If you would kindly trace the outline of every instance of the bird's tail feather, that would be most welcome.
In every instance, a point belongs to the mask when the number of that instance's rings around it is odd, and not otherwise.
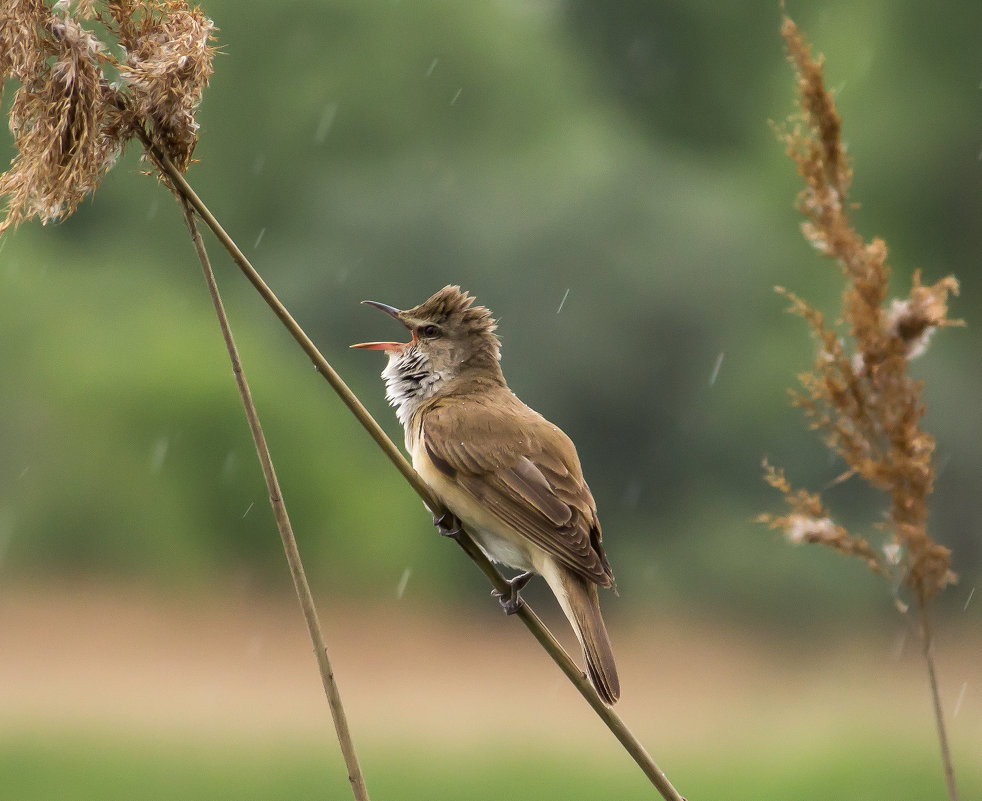
[[[597,584],[561,568],[545,576],[571,623],[584,654],[588,676],[603,701],[611,706],[618,700],[620,693],[619,681],[609,638],[600,610]]]

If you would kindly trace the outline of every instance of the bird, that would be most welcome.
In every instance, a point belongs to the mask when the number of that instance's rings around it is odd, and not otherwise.
[[[389,360],[382,372],[387,398],[404,430],[406,448],[419,475],[452,515],[433,519],[444,535],[459,536],[459,520],[490,560],[522,572],[508,581],[509,592],[494,592],[507,614],[515,613],[524,604],[519,591],[536,575],[542,575],[571,625],[582,650],[588,678],[604,703],[612,706],[619,698],[620,686],[610,640],[599,605],[599,588],[616,589],[613,573],[601,542],[602,534],[595,501],[586,482],[574,443],[560,428],[523,403],[508,387],[500,366],[500,343],[491,311],[458,286],[449,284],[415,307],[403,310],[375,301],[362,301],[398,320],[412,334],[409,342],[364,342],[350,347],[385,352]]]

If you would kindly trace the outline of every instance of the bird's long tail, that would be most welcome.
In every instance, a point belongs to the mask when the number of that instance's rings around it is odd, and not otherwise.
[[[573,628],[584,654],[588,676],[603,701],[612,706],[619,698],[620,690],[617,672],[609,637],[600,611],[597,585],[563,567],[555,566],[553,570],[544,571],[543,575],[553,591]]]

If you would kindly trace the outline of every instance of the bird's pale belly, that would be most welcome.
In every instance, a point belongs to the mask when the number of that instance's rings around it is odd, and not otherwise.
[[[494,561],[519,570],[540,572],[539,566],[545,553],[486,509],[435,467],[425,455],[419,459],[414,452],[413,466],[423,479],[456,517],[462,522],[488,557]]]
[[[536,566],[533,562],[530,551],[533,546],[522,547],[523,543],[516,543],[492,529],[485,529],[478,525],[475,521],[467,519],[456,511],[451,509],[462,522],[488,557],[498,563],[523,571],[538,571]],[[512,533],[512,537],[518,536]]]

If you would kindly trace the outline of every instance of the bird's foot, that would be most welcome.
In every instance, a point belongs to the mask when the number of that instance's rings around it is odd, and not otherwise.
[[[536,573],[529,571],[520,574],[506,581],[510,588],[507,592],[495,589],[491,593],[493,597],[497,598],[506,614],[511,615],[516,613],[525,603],[519,593],[528,583]]]
[[[433,523],[438,529],[441,535],[448,537],[457,541],[461,534],[461,526],[460,521],[450,512],[448,511],[440,515],[433,514]]]

